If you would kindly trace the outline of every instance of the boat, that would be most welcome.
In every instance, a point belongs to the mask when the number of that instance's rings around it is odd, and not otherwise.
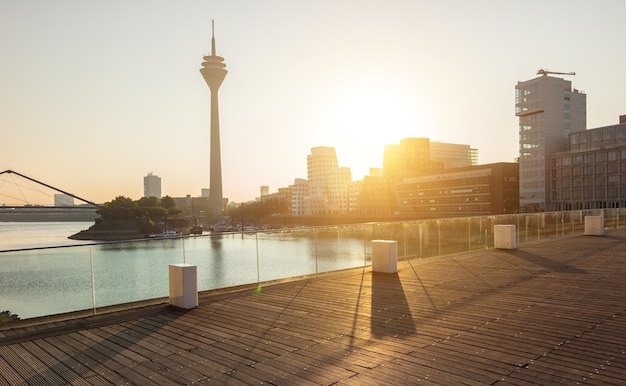
[[[181,234],[175,231],[171,230],[165,230],[164,232],[160,233],[153,233],[149,234],[149,237],[152,238],[172,238],[181,236]]]

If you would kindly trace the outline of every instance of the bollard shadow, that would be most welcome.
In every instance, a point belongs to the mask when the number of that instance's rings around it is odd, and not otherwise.
[[[416,328],[400,279],[397,273],[382,273],[372,271],[371,313],[370,324],[372,335],[376,337],[393,336],[402,337],[415,332]]]
[[[586,271],[570,265],[547,258],[543,256],[521,250],[514,249],[516,250],[502,250],[505,252],[515,257],[523,259],[531,263],[542,267],[550,271],[557,272],[568,273],[585,274],[588,272]]]

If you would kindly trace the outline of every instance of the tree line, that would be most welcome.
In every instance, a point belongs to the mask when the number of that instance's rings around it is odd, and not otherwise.
[[[153,197],[143,197],[138,200],[133,200],[129,197],[119,196],[113,200],[106,203],[97,210],[97,214],[103,219],[110,219],[123,220],[137,218],[144,218],[146,217],[156,219],[165,218],[168,216],[175,216],[181,214],[183,209],[176,207],[173,197],[165,196],[160,199]]]

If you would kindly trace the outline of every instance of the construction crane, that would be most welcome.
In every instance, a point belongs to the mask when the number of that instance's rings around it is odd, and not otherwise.
[[[562,72],[554,72],[542,69],[539,69],[537,72],[538,75],[543,75],[545,76],[549,74],[560,75],[575,75],[575,72],[566,72],[568,73]]]

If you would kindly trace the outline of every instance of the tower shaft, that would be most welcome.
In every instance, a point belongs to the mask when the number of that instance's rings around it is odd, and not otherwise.
[[[218,90],[219,86],[211,87],[211,105],[210,136],[210,183],[209,202],[210,208],[217,213],[221,213],[223,209],[223,196],[222,181],[221,158],[221,147],[219,121],[218,96]]]

